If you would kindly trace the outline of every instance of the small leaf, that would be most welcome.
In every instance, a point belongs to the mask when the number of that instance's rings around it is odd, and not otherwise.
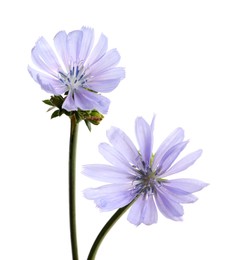
[[[52,100],[43,100],[43,104],[44,103],[50,106],[54,106],[54,104],[50,101]]]
[[[82,119],[80,113],[77,111],[74,113],[76,118],[78,124]]]
[[[87,127],[90,132],[91,132],[91,123],[89,121],[85,120],[84,120]]]
[[[59,112],[61,111],[57,110],[53,112],[51,116],[51,119],[55,118],[61,115],[58,115],[61,113]]]
[[[46,111],[48,112],[54,109],[56,107],[53,106],[51,107]]]
[[[55,106],[59,108],[60,110],[62,107],[62,105],[64,101],[64,98],[60,95],[58,96],[52,96],[50,100],[53,104]]]

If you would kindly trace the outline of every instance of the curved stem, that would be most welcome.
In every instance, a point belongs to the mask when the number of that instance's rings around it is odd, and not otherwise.
[[[74,115],[73,117],[72,115],[71,120],[70,136],[69,147],[69,201],[70,233],[71,238],[72,258],[74,260],[78,260],[78,251],[77,240],[76,219],[76,201],[75,197],[76,189],[75,185],[76,183],[76,150],[77,144],[78,124]]]
[[[134,200],[124,207],[121,208],[117,210],[114,214],[105,225],[100,232],[94,242],[88,256],[87,260],[95,260],[95,259],[98,249],[102,242],[105,237],[110,230],[117,221],[128,209],[131,206],[135,200],[134,198]]]

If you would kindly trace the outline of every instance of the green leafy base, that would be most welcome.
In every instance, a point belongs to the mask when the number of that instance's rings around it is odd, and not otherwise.
[[[66,97],[65,98],[60,95],[58,96],[51,96],[51,98],[47,100],[43,100],[43,102],[49,106],[51,107],[47,110],[48,112],[54,110],[51,116],[51,119],[58,117],[59,117],[64,114],[69,117],[71,117],[75,115],[77,122],[78,123],[83,120],[90,131],[91,131],[91,124],[97,125],[101,122],[104,117],[103,115],[96,110],[88,110],[86,111],[79,109],[76,111],[68,111],[62,108],[63,102],[64,102]]]

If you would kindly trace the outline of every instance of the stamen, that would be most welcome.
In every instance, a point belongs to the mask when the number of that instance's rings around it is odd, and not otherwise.
[[[155,189],[156,185],[159,185],[161,183],[162,179],[160,179],[156,176],[156,172],[152,171],[152,169],[148,167],[146,167],[148,168],[143,170],[138,168],[138,167],[133,165],[132,167],[134,170],[136,174],[135,178],[132,183],[133,187],[133,192],[140,194],[141,193],[149,194],[153,194]]]
[[[81,61],[77,64],[71,63],[69,67],[69,72],[70,73],[66,74],[63,72],[59,71],[59,79],[64,85],[68,87],[68,90],[72,90],[76,89],[80,87],[86,88],[86,84],[90,75],[88,75],[86,74],[86,70],[83,65]]]

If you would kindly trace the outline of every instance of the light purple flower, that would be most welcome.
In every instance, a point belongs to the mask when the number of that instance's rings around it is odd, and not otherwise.
[[[149,225],[157,222],[158,218],[157,208],[166,217],[173,220],[180,220],[184,213],[182,203],[194,203],[198,198],[192,194],[204,188],[208,184],[198,180],[184,178],[180,179],[168,180],[165,177],[178,173],[186,169],[194,163],[200,156],[203,151],[199,150],[191,153],[174,163],[174,162],[187,145],[188,141],[184,141],[184,129],[178,128],[167,137],[159,147],[154,155],[152,154],[153,144],[153,139],[154,117],[150,126],[143,118],[137,117],[135,125],[136,135],[139,146],[139,151],[126,134],[118,128],[113,127],[107,132],[107,136],[111,144],[103,143],[99,145],[99,151],[112,165],[93,164],[84,166],[83,170],[83,174],[94,179],[109,183],[105,185],[97,188],[89,188],[84,191],[84,196],[88,199],[93,200],[102,211],[111,211],[125,206],[136,199],[130,209],[127,220],[136,225],[143,223]]]
[[[35,46],[32,50],[32,59],[34,63],[41,71],[38,71],[29,66],[28,69],[32,77],[46,92],[56,95],[68,94],[63,104],[63,108],[68,111],[75,111],[79,109],[84,110],[97,110],[101,113],[106,114],[109,108],[110,100],[98,93],[106,93],[110,92],[117,87],[119,83],[125,76],[124,69],[116,66],[120,59],[120,55],[116,49],[108,50],[108,41],[105,35],[101,35],[95,47],[93,49],[94,33],[92,28],[82,27],[82,29],[67,33],[63,31],[58,32],[54,38],[54,43],[57,53],[55,53],[47,41],[42,37],[37,41]],[[57,54],[61,59],[58,59]]]

